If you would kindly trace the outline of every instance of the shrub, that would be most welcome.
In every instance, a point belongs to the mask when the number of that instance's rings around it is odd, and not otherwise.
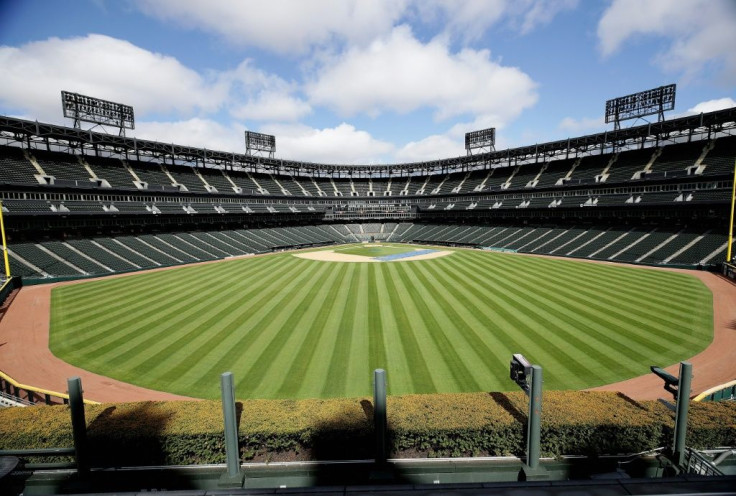
[[[389,446],[393,457],[472,456],[523,455],[528,398],[521,392],[507,393],[474,393],[396,396],[388,398]],[[149,402],[86,406],[88,433],[93,465],[107,466],[225,463],[222,406],[217,400],[187,402]],[[366,459],[374,457],[373,408],[369,399],[353,398],[321,400],[249,400],[238,403],[240,449],[242,460]],[[619,393],[558,391],[548,391],[543,394],[541,446],[542,456],[634,453],[672,444],[673,414],[656,401],[637,402]],[[17,449],[73,446],[68,406],[0,409],[0,449]],[[687,444],[700,449],[736,445],[736,402],[691,403]]]

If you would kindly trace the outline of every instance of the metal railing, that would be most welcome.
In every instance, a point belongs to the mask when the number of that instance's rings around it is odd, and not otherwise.
[[[0,392],[3,396],[20,403],[25,403],[29,405],[46,404],[46,405],[65,404],[69,404],[69,394],[58,392],[23,384],[15,380],[0,370]],[[98,404],[98,402],[85,399],[85,404]]]
[[[21,407],[30,406],[34,404],[24,399],[22,399],[14,396],[3,391],[0,391],[0,406],[13,407],[19,406]]]
[[[31,470],[36,469],[58,469],[75,467],[80,474],[88,470],[87,455],[85,410],[80,377],[66,379],[70,395],[66,395],[70,410],[74,447],[58,447],[34,449],[18,449],[0,450],[0,456],[43,457],[71,456],[75,458],[75,462],[25,463],[24,467]]]
[[[694,402],[707,401],[736,400],[736,379],[727,383],[716,386],[705,391],[696,396],[693,400]]]
[[[684,466],[686,473],[707,476],[721,476],[725,474],[709,459],[697,451],[690,448],[686,448]]]

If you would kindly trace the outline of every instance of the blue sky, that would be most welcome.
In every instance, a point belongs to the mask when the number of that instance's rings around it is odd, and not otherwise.
[[[666,84],[677,83],[677,103],[669,117],[736,106],[736,2],[729,0],[283,0],[258,1],[192,0],[0,0],[0,114],[70,125],[61,114],[60,90],[68,90],[134,106],[137,126],[128,136],[243,153],[243,131],[247,129],[276,135],[278,157],[329,163],[387,163],[429,160],[464,154],[464,132],[496,126],[497,150],[612,129],[602,121],[605,100]]]

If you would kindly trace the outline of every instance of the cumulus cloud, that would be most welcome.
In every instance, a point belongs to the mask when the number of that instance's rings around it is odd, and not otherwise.
[[[353,125],[342,123],[332,128],[316,129],[305,125],[295,124],[277,124],[264,126],[260,131],[277,135],[277,154],[281,157],[321,163],[360,164],[380,163],[385,161],[387,156],[395,149],[393,144],[373,138],[368,132],[356,129]]]
[[[312,112],[311,106],[296,94],[299,90],[299,85],[294,82],[289,82],[276,75],[268,73],[253,66],[251,60],[246,60],[233,70],[222,73],[219,77],[230,89],[229,111],[233,117],[243,120],[270,121],[288,122],[298,120]]]
[[[312,0],[308,1],[272,0],[265,2],[214,0],[203,2],[196,0],[138,0],[138,4],[144,13],[157,18],[177,22],[186,27],[206,30],[222,36],[234,44],[246,46],[257,46],[280,53],[304,53],[314,46],[337,40],[360,43],[389,31],[405,10],[408,0]]]
[[[507,11],[509,2],[505,0],[418,0],[411,5],[421,23],[433,25],[442,25],[445,34],[461,38],[465,41],[472,41],[479,38],[493,25],[503,18]]]
[[[397,162],[419,162],[459,156],[465,154],[464,141],[453,138],[445,134],[441,135],[432,135],[418,141],[409,142],[396,152],[394,156]]]
[[[424,45],[415,38],[408,26],[399,26],[389,36],[376,41],[364,48],[353,48],[327,63],[311,82],[306,85],[306,93],[313,104],[326,106],[344,115],[352,115],[363,112],[376,116],[384,112],[406,113],[422,108],[432,108],[437,121],[464,115],[474,116],[492,114],[499,119],[498,125],[516,117],[524,109],[533,105],[537,101],[536,84],[527,74],[517,68],[503,66],[492,60],[489,50],[464,49],[457,53],[451,53],[447,43],[436,39]]]
[[[235,119],[260,121],[296,121],[311,112],[309,104],[297,96],[298,85],[260,70],[247,60],[233,69],[200,73],[185,66],[172,57],[148,51],[125,41],[101,35],[92,34],[84,37],[65,39],[53,38],[16,47],[0,46],[0,65],[4,71],[0,84],[0,103],[14,113],[29,114],[38,119],[58,122],[60,114],[60,91],[65,90],[132,105],[135,109],[137,120],[151,116],[182,117],[194,115],[211,115],[217,112],[227,103],[228,110]]]
[[[184,66],[174,58],[145,50],[125,41],[101,35],[92,34],[84,37],[65,39],[52,38],[16,47],[0,46],[0,65],[3,69],[3,76],[0,80],[0,100],[6,107],[31,114],[37,118],[58,120],[60,113],[60,90],[66,90],[133,105],[137,114],[156,113],[182,114],[201,110],[213,112],[227,95],[227,88],[217,81],[209,79]]]
[[[245,104],[231,108],[231,115],[244,120],[269,121],[296,121],[309,114],[312,110],[310,105],[304,101],[294,96],[282,93],[265,90],[259,93],[255,98],[248,100]]]
[[[516,3],[517,7],[521,5],[522,9],[520,17],[519,30],[521,34],[527,34],[542,25],[549,24],[558,14],[567,10],[571,10],[577,7],[579,0],[524,0]]]
[[[707,65],[712,65],[719,69],[727,84],[736,83],[736,53],[733,49],[736,43],[736,4],[730,0],[681,0],[675,4],[668,0],[650,0],[643,2],[636,0],[614,0],[599,22],[597,31],[602,54],[607,57],[620,49],[629,40],[644,36],[655,36],[667,39],[670,45],[656,56],[656,62],[666,71],[683,73],[686,78],[695,77]]]
[[[711,112],[724,109],[736,107],[736,100],[729,97],[726,97],[702,102],[687,110],[689,114],[697,114]]]
[[[558,13],[576,7],[580,0],[312,0],[308,1],[274,0],[265,3],[249,1],[213,0],[206,2],[195,0],[136,0],[139,9],[149,16],[176,23],[186,28],[206,31],[220,36],[239,46],[255,46],[283,54],[302,54],[316,47],[322,47],[335,42],[351,45],[363,45],[390,32],[396,25],[409,19],[434,27],[440,26],[444,35],[458,38],[465,42],[476,41],[493,25],[505,20],[514,29],[525,35],[540,25],[549,23]]]
[[[244,152],[243,129],[240,124],[224,125],[211,119],[199,118],[192,118],[186,120],[169,122],[163,121],[145,121],[137,122],[134,134],[137,138],[176,144],[206,148],[212,150],[240,153]]]

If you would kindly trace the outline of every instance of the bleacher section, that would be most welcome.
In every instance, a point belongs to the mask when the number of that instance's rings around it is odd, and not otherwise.
[[[618,154],[615,161],[611,165],[607,172],[606,183],[628,182],[635,179],[634,175],[643,171],[651,159],[654,152],[650,149],[642,150],[629,151]]]
[[[99,157],[85,157],[85,160],[97,178],[106,182],[111,188],[118,189],[135,189],[134,178],[123,162],[118,159]]]
[[[207,190],[199,175],[199,171],[195,171],[190,167],[176,167],[168,166],[167,169],[172,178],[175,180],[176,184],[182,184],[186,189],[186,191],[197,193],[207,193]]]
[[[149,234],[31,243],[11,243],[9,247],[11,269],[14,274],[33,278],[100,275],[225,258],[250,254],[266,253],[293,246],[351,243],[371,236],[388,241],[430,243],[537,254],[652,265],[667,264],[686,266],[708,265],[725,250],[726,236],[705,228],[691,227],[680,229],[669,229],[661,227],[609,227],[496,225],[456,225],[405,223],[370,223],[366,224],[339,224],[250,229]]]
[[[156,163],[145,164],[140,162],[128,162],[131,169],[142,182],[147,183],[147,189],[150,190],[178,191],[178,188],[174,187],[171,180],[164,171],[161,165]]]
[[[701,164],[703,168],[700,172],[705,175],[732,175],[733,173],[736,160],[736,137],[717,139],[713,143],[713,149],[709,151]]]
[[[19,147],[3,147],[0,156],[0,183],[15,184],[66,186],[84,188],[136,189],[135,179],[147,184],[148,191],[186,191],[197,194],[213,193],[206,186],[214,187],[217,193],[228,195],[235,194],[233,183],[245,194],[310,197],[384,197],[390,181],[378,178],[319,178],[219,170],[181,165],[162,164],[154,161],[147,162],[34,150],[27,156]],[[608,185],[684,177],[732,174],[736,150],[736,137],[724,137],[717,140],[675,144],[653,148],[624,151],[612,154],[594,155],[465,172],[437,173],[425,176],[391,178],[391,196],[399,196],[409,181],[408,194],[422,196],[467,194],[479,191],[521,190],[601,184]]]
[[[39,135],[45,124],[29,123],[25,132],[4,128],[0,150],[0,195],[10,241],[10,263],[17,274],[35,278],[88,276],[139,270],[330,243],[352,243],[370,240],[437,243],[568,257],[658,265],[711,266],[724,258],[725,220],[729,208],[736,146],[733,108],[714,113],[720,119],[706,126],[707,116],[651,134],[656,125],[620,131],[626,136],[615,138],[615,132],[485,154],[411,164],[356,166],[324,165],[263,158],[253,161],[242,155],[166,145],[87,132],[94,142],[58,127]],[[6,118],[20,129],[27,124]]]
[[[456,226],[421,224],[413,224],[392,237],[391,241],[412,242],[431,242],[447,244],[468,245],[480,248],[510,250],[519,252],[631,263],[643,263],[652,265],[673,264],[692,266],[710,263],[725,250],[726,236],[713,234],[709,229],[692,227],[686,229],[640,228],[613,227],[604,229],[595,227],[572,226],[567,228],[547,226]]]
[[[23,150],[15,147],[4,147],[0,156],[0,183],[13,184],[38,184],[35,176],[39,174],[32,164],[24,155]]]
[[[89,174],[79,162],[76,156],[67,154],[38,151],[34,151],[33,155],[38,165],[43,171],[46,176],[54,177],[53,182],[55,186],[61,186],[92,187],[96,185],[90,181]]]

